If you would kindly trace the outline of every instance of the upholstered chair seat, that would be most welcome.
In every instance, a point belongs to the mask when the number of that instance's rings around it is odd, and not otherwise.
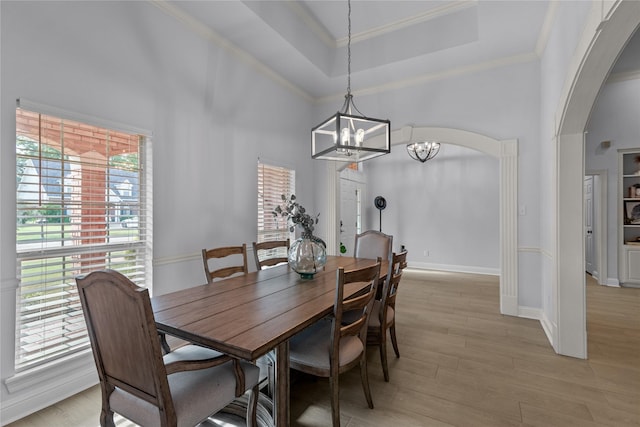
[[[381,261],[379,257],[375,265],[368,267],[347,271],[342,268],[338,269],[336,280],[336,294],[332,316],[323,318],[291,338],[289,342],[289,362],[292,369],[304,372],[312,375],[329,378],[331,398],[332,426],[340,427],[339,390],[339,375],[359,364],[360,368],[362,386],[369,408],[373,408],[373,402],[368,382],[367,363],[365,347],[367,334],[367,321],[372,312],[372,308],[378,284]],[[344,284],[359,283],[366,283],[364,290],[356,296],[344,298]],[[343,311],[357,313],[353,322],[346,325],[342,322]]]
[[[168,375],[168,382],[178,422],[176,427],[192,427],[207,419],[210,415],[218,412],[235,399],[235,378],[234,367],[230,361],[224,364],[203,370],[179,372]],[[142,426],[161,426],[160,411],[157,407],[144,400],[116,387],[110,397],[110,406],[113,411]],[[173,351],[163,357],[165,365],[173,362],[191,360],[203,360],[223,356],[221,353],[194,345],[187,345]],[[240,362],[246,383],[250,385],[258,384],[259,368],[251,363]]]
[[[290,361],[293,363],[305,363],[323,369],[329,370],[330,366],[331,344],[331,330],[332,324],[330,319],[325,318],[290,339]],[[338,360],[341,366],[349,364],[361,356],[364,347],[362,342],[357,336],[345,336],[340,340]]]
[[[122,274],[112,269],[92,272],[76,279],[78,292],[85,319],[102,391],[102,409],[100,415],[100,426],[105,427],[115,427],[113,416],[117,413],[141,426],[150,427],[189,427],[198,425],[251,389],[247,405],[246,422],[248,426],[256,426],[259,368],[254,365],[197,345],[185,345],[163,356],[148,289],[139,287]]]

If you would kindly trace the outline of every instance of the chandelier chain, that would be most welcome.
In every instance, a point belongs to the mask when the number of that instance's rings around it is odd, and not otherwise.
[[[352,1],[348,0],[348,41],[347,45],[348,63],[348,75],[347,94],[350,95],[351,93],[351,2]]]

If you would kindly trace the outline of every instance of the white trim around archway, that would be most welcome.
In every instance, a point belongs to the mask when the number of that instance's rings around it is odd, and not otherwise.
[[[580,358],[587,358],[586,305],[583,226],[584,222],[583,205],[584,149],[584,134],[590,114],[598,94],[618,56],[640,24],[640,1],[618,1],[613,2],[602,2],[602,7],[593,8],[578,46],[568,73],[572,77],[561,95],[557,118],[555,193],[557,208],[555,219],[556,253],[554,265],[555,272],[553,287],[556,291],[557,335],[552,341],[557,353]]]
[[[398,145],[427,140],[436,140],[440,142],[462,146],[482,152],[499,159],[500,175],[500,308],[502,314],[517,316],[519,311],[518,300],[518,283],[517,220],[518,140],[498,140],[476,133],[457,129],[430,127],[412,127],[408,126],[391,132],[391,145]],[[337,226],[339,215],[339,165],[335,162],[328,162],[329,187],[328,204],[331,219],[328,223],[328,230],[336,230],[334,233],[327,233],[327,244],[328,252],[337,247]]]
[[[467,147],[495,157],[499,160],[500,176],[500,204],[499,208],[500,216],[500,309],[502,314],[517,316],[519,312],[518,299],[518,280],[517,223],[518,144],[517,140],[498,140],[476,133],[457,129],[430,127],[405,127],[392,132],[391,139],[393,145],[397,145],[430,140]]]

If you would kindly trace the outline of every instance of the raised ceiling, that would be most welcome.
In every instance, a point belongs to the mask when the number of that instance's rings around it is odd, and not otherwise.
[[[352,0],[352,75],[351,88],[354,94],[370,93],[513,63],[530,61],[538,58],[544,48],[556,7],[552,2],[539,0],[501,1],[485,0],[475,1],[374,1]],[[238,54],[278,80],[311,99],[324,100],[343,97],[347,87],[347,1],[306,0],[294,1],[163,1],[154,3],[215,42]]]

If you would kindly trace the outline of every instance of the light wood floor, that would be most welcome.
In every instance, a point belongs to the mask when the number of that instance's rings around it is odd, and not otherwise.
[[[589,361],[555,355],[538,321],[499,315],[497,277],[436,272],[419,273],[408,271],[403,276],[397,304],[397,326],[401,357],[397,360],[389,347],[391,382],[383,382],[378,353],[371,347],[369,354],[369,372],[375,409],[369,410],[363,395],[357,369],[341,376],[341,425],[350,427],[409,426],[640,426],[640,289],[602,287],[589,280],[587,287]],[[82,393],[10,425],[14,427],[64,426],[97,427],[101,393],[96,386]],[[330,425],[329,387],[327,380],[301,376],[292,386],[292,425],[305,427]],[[131,426],[126,420],[119,419],[118,426]]]

